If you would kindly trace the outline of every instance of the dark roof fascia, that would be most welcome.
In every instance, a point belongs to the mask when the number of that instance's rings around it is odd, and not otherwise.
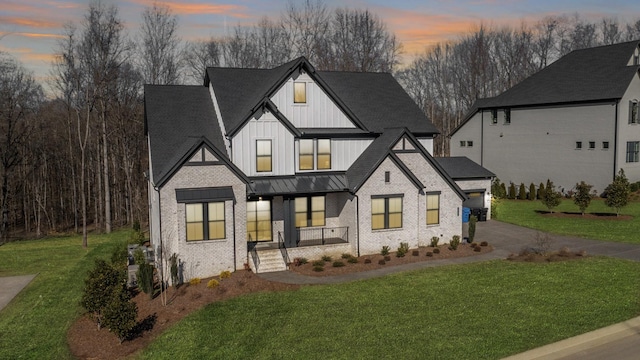
[[[176,162],[174,164],[155,184],[156,187],[161,188],[200,148],[204,146],[215,155],[218,160],[222,162],[237,176],[245,183],[249,183],[249,178],[238,168],[222,153],[212,144],[210,140],[202,136],[200,139],[196,140],[187,152]]]
[[[232,137],[236,135],[249,121],[259,113],[262,115],[265,109],[269,110],[294,136],[300,137],[302,134],[278,109],[276,105],[266,96],[262,101],[253,108],[245,119],[242,120],[241,125],[230,131],[227,136]]]
[[[444,169],[428,152],[412,134],[408,131],[406,131],[406,134],[413,143],[414,146],[419,149],[421,154],[436,170],[450,186],[458,195],[462,200],[466,200],[467,198],[466,194],[463,191],[449,175]]]
[[[391,151],[388,154],[389,157],[416,187],[420,192],[426,187],[422,183],[415,175],[411,170],[407,168],[405,164],[400,160],[396,154]]]

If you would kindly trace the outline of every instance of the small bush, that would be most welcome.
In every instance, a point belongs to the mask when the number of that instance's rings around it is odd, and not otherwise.
[[[427,252],[426,255],[428,257],[432,257],[433,255],[433,253],[431,252]]]
[[[474,248],[479,245],[478,244],[478,243],[472,242],[470,245],[470,247]]]
[[[147,263],[145,255],[142,249],[143,248],[138,247],[134,252],[133,255],[134,259],[134,263],[138,265],[146,264]]]
[[[302,257],[300,258],[299,259],[299,263],[302,265],[308,263],[308,259],[303,257]]]
[[[438,248],[434,248],[433,251],[434,254],[438,254],[440,253],[440,249]]]
[[[341,267],[345,266],[344,262],[340,261],[334,261],[332,265],[334,267]]]
[[[475,253],[476,252],[480,252],[482,248],[479,246],[478,246],[474,248]]]
[[[370,258],[366,258],[364,261],[365,264],[370,264],[372,262]]]
[[[332,257],[327,255],[323,255],[321,259],[325,262],[330,262],[332,261]]]
[[[412,256],[419,256],[419,250],[413,250],[412,252]]]
[[[324,266],[314,266],[313,269],[313,271],[317,272],[321,272],[324,271]]]
[[[342,259],[348,259],[352,257],[352,255],[348,253],[343,253],[341,256]]]
[[[348,258],[347,260],[348,262],[353,264],[358,263],[358,258],[351,256],[353,257]]]
[[[80,304],[88,311],[96,322],[99,330],[101,328],[103,313],[113,293],[126,282],[125,273],[119,270],[101,259],[95,261],[94,268],[88,274],[86,279],[83,293]]]
[[[382,246],[381,253],[381,255],[385,256],[389,254],[390,252],[390,247],[385,245],[386,246]]]
[[[486,241],[482,241],[480,244],[480,246],[486,247],[487,245],[488,247],[488,242]]]
[[[139,288],[146,294],[153,298],[154,292],[154,267],[147,263],[140,264],[136,275]]]
[[[324,266],[325,262],[322,260],[317,260],[312,262],[312,266],[316,267],[317,266]]]
[[[384,255],[384,260],[387,261],[391,261],[391,257],[390,255],[386,255],[385,257]]]
[[[136,320],[138,312],[136,303],[131,301],[131,298],[127,289],[123,286],[118,286],[110,297],[103,314],[103,324],[112,332],[116,335],[121,343],[130,337],[136,325]]]
[[[382,259],[378,261],[378,264],[381,265],[385,265],[386,261],[385,263],[385,260]]]
[[[433,236],[431,239],[431,241],[430,246],[435,248],[436,247],[438,246],[438,241],[439,243],[440,238],[436,236]]]
[[[229,271],[222,271],[219,276],[221,278],[219,279],[231,278],[231,272]]]
[[[197,285],[201,283],[201,279],[197,277],[195,278],[193,278],[189,281],[190,285]]]
[[[207,288],[214,288],[218,286],[219,286],[220,283],[217,280],[213,279],[207,282]]]
[[[457,250],[457,249],[460,244],[460,236],[455,234],[450,242],[449,246],[451,250]]]

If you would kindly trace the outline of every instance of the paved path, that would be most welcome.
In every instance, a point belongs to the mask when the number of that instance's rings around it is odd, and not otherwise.
[[[420,262],[383,268],[371,271],[334,276],[322,277],[305,276],[289,271],[259,274],[263,278],[274,281],[295,284],[332,284],[373,278],[404,271],[447,265],[477,262],[505,258],[510,254],[519,252],[526,247],[532,247],[538,231],[496,221],[479,222],[476,232],[476,241],[487,241],[495,249],[490,253],[470,257]],[[589,360],[604,359],[631,360],[640,359],[640,316],[625,322],[613,325],[512,356],[508,360],[542,359]],[[640,261],[640,245],[606,242],[567,236],[550,235],[553,251],[566,246],[572,251],[584,250],[589,255],[603,255],[636,261]]]
[[[0,277],[0,311],[27,285],[31,282],[36,275],[23,275],[25,276]]]

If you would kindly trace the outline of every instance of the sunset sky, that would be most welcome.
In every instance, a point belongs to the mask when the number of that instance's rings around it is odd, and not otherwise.
[[[579,13],[585,19],[599,20],[603,17],[615,17],[622,23],[640,19],[640,7],[637,0],[618,1],[566,0],[466,0],[460,1],[438,0],[325,0],[329,7],[344,7],[368,9],[379,15],[402,42],[405,60],[428,45],[448,39],[453,39],[481,23],[492,26],[517,25],[523,22],[531,24],[547,15]],[[40,79],[47,77],[53,53],[60,35],[64,33],[64,24],[72,22],[79,25],[86,11],[89,1],[73,0],[0,0],[0,49],[15,56]],[[224,35],[225,31],[239,24],[251,25],[266,15],[275,20],[284,10],[288,0],[239,0],[233,1],[174,0],[166,2],[179,17],[180,34],[183,39],[190,40],[217,35]],[[135,35],[138,29],[142,10],[154,0],[102,0],[106,4],[116,4],[130,34]]]

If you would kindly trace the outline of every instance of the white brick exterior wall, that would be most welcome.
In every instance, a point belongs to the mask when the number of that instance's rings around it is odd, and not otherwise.
[[[484,200],[483,198],[484,207],[488,209],[487,216],[487,220],[491,219],[491,180],[487,179],[479,179],[475,180],[463,180],[455,181],[462,190],[474,190],[485,189]]]

